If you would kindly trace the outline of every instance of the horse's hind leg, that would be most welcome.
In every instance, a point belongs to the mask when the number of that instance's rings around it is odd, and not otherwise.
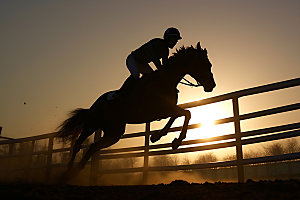
[[[125,131],[125,124],[120,124],[122,125],[113,125],[109,127],[107,127],[103,129],[104,135],[100,140],[90,145],[90,147],[85,154],[79,164],[79,170],[83,169],[85,165],[88,161],[91,156],[99,150],[111,146],[119,141],[119,140]]]
[[[78,139],[76,141],[71,150],[71,155],[70,160],[68,164],[68,170],[70,170],[72,168],[74,161],[75,158],[77,153],[80,151],[81,145],[87,137],[89,137],[95,130],[91,128],[84,128]]]
[[[78,170],[73,168],[74,169],[72,169],[76,155],[80,150],[81,145],[86,138],[92,134],[95,130],[96,129],[88,128],[84,128],[78,139],[77,139],[75,143],[71,149],[71,157],[68,163],[68,167],[67,171],[64,172],[60,178],[59,182],[62,183],[64,183],[70,179],[75,173],[76,175]]]

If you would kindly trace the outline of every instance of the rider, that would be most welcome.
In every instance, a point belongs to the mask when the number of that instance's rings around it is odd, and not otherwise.
[[[172,49],[177,44],[178,40],[182,39],[178,30],[178,29],[171,27],[166,30],[164,34],[163,39],[159,38],[155,38],[151,40],[134,51],[127,57],[126,62],[127,67],[134,78],[137,79],[140,77],[140,74],[144,74],[151,73],[153,70],[148,63],[153,62],[157,69],[159,70],[168,58],[169,54],[169,48]],[[160,60],[160,59],[162,59],[162,64]]]
[[[126,94],[128,89],[135,83],[135,80],[139,79],[141,74],[144,75],[153,72],[153,70],[148,63],[153,62],[157,69],[160,70],[162,66],[166,63],[169,55],[169,48],[172,49],[177,44],[178,40],[182,39],[177,28],[172,27],[167,29],[164,33],[163,39],[159,38],[155,38],[151,40],[134,51],[127,57],[126,62],[127,67],[131,74],[124,83],[120,89],[120,95]],[[160,60],[160,59],[162,59],[162,64]]]

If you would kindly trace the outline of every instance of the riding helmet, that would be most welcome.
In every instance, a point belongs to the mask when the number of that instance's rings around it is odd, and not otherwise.
[[[178,29],[173,27],[170,28],[169,28],[165,31],[164,36],[164,38],[171,36],[176,36],[178,39],[179,40],[183,38],[180,36],[180,33]]]

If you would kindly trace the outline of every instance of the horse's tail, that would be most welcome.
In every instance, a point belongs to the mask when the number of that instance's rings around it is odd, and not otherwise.
[[[84,125],[88,117],[88,115],[90,110],[89,109],[85,109],[79,108],[80,109],[76,109],[70,112],[70,117],[63,122],[58,128],[59,128],[59,130],[56,135],[57,137],[61,138],[65,141],[71,141],[77,138],[78,136],[82,131]]]

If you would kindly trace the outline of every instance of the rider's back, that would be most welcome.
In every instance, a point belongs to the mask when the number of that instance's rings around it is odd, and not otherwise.
[[[132,52],[133,57],[134,56],[137,61],[144,63],[148,63],[154,60],[155,60],[159,59],[163,57],[167,57],[169,53],[169,51],[168,47],[166,43],[163,39],[159,38],[155,38],[151,40],[143,45],[139,48]]]

